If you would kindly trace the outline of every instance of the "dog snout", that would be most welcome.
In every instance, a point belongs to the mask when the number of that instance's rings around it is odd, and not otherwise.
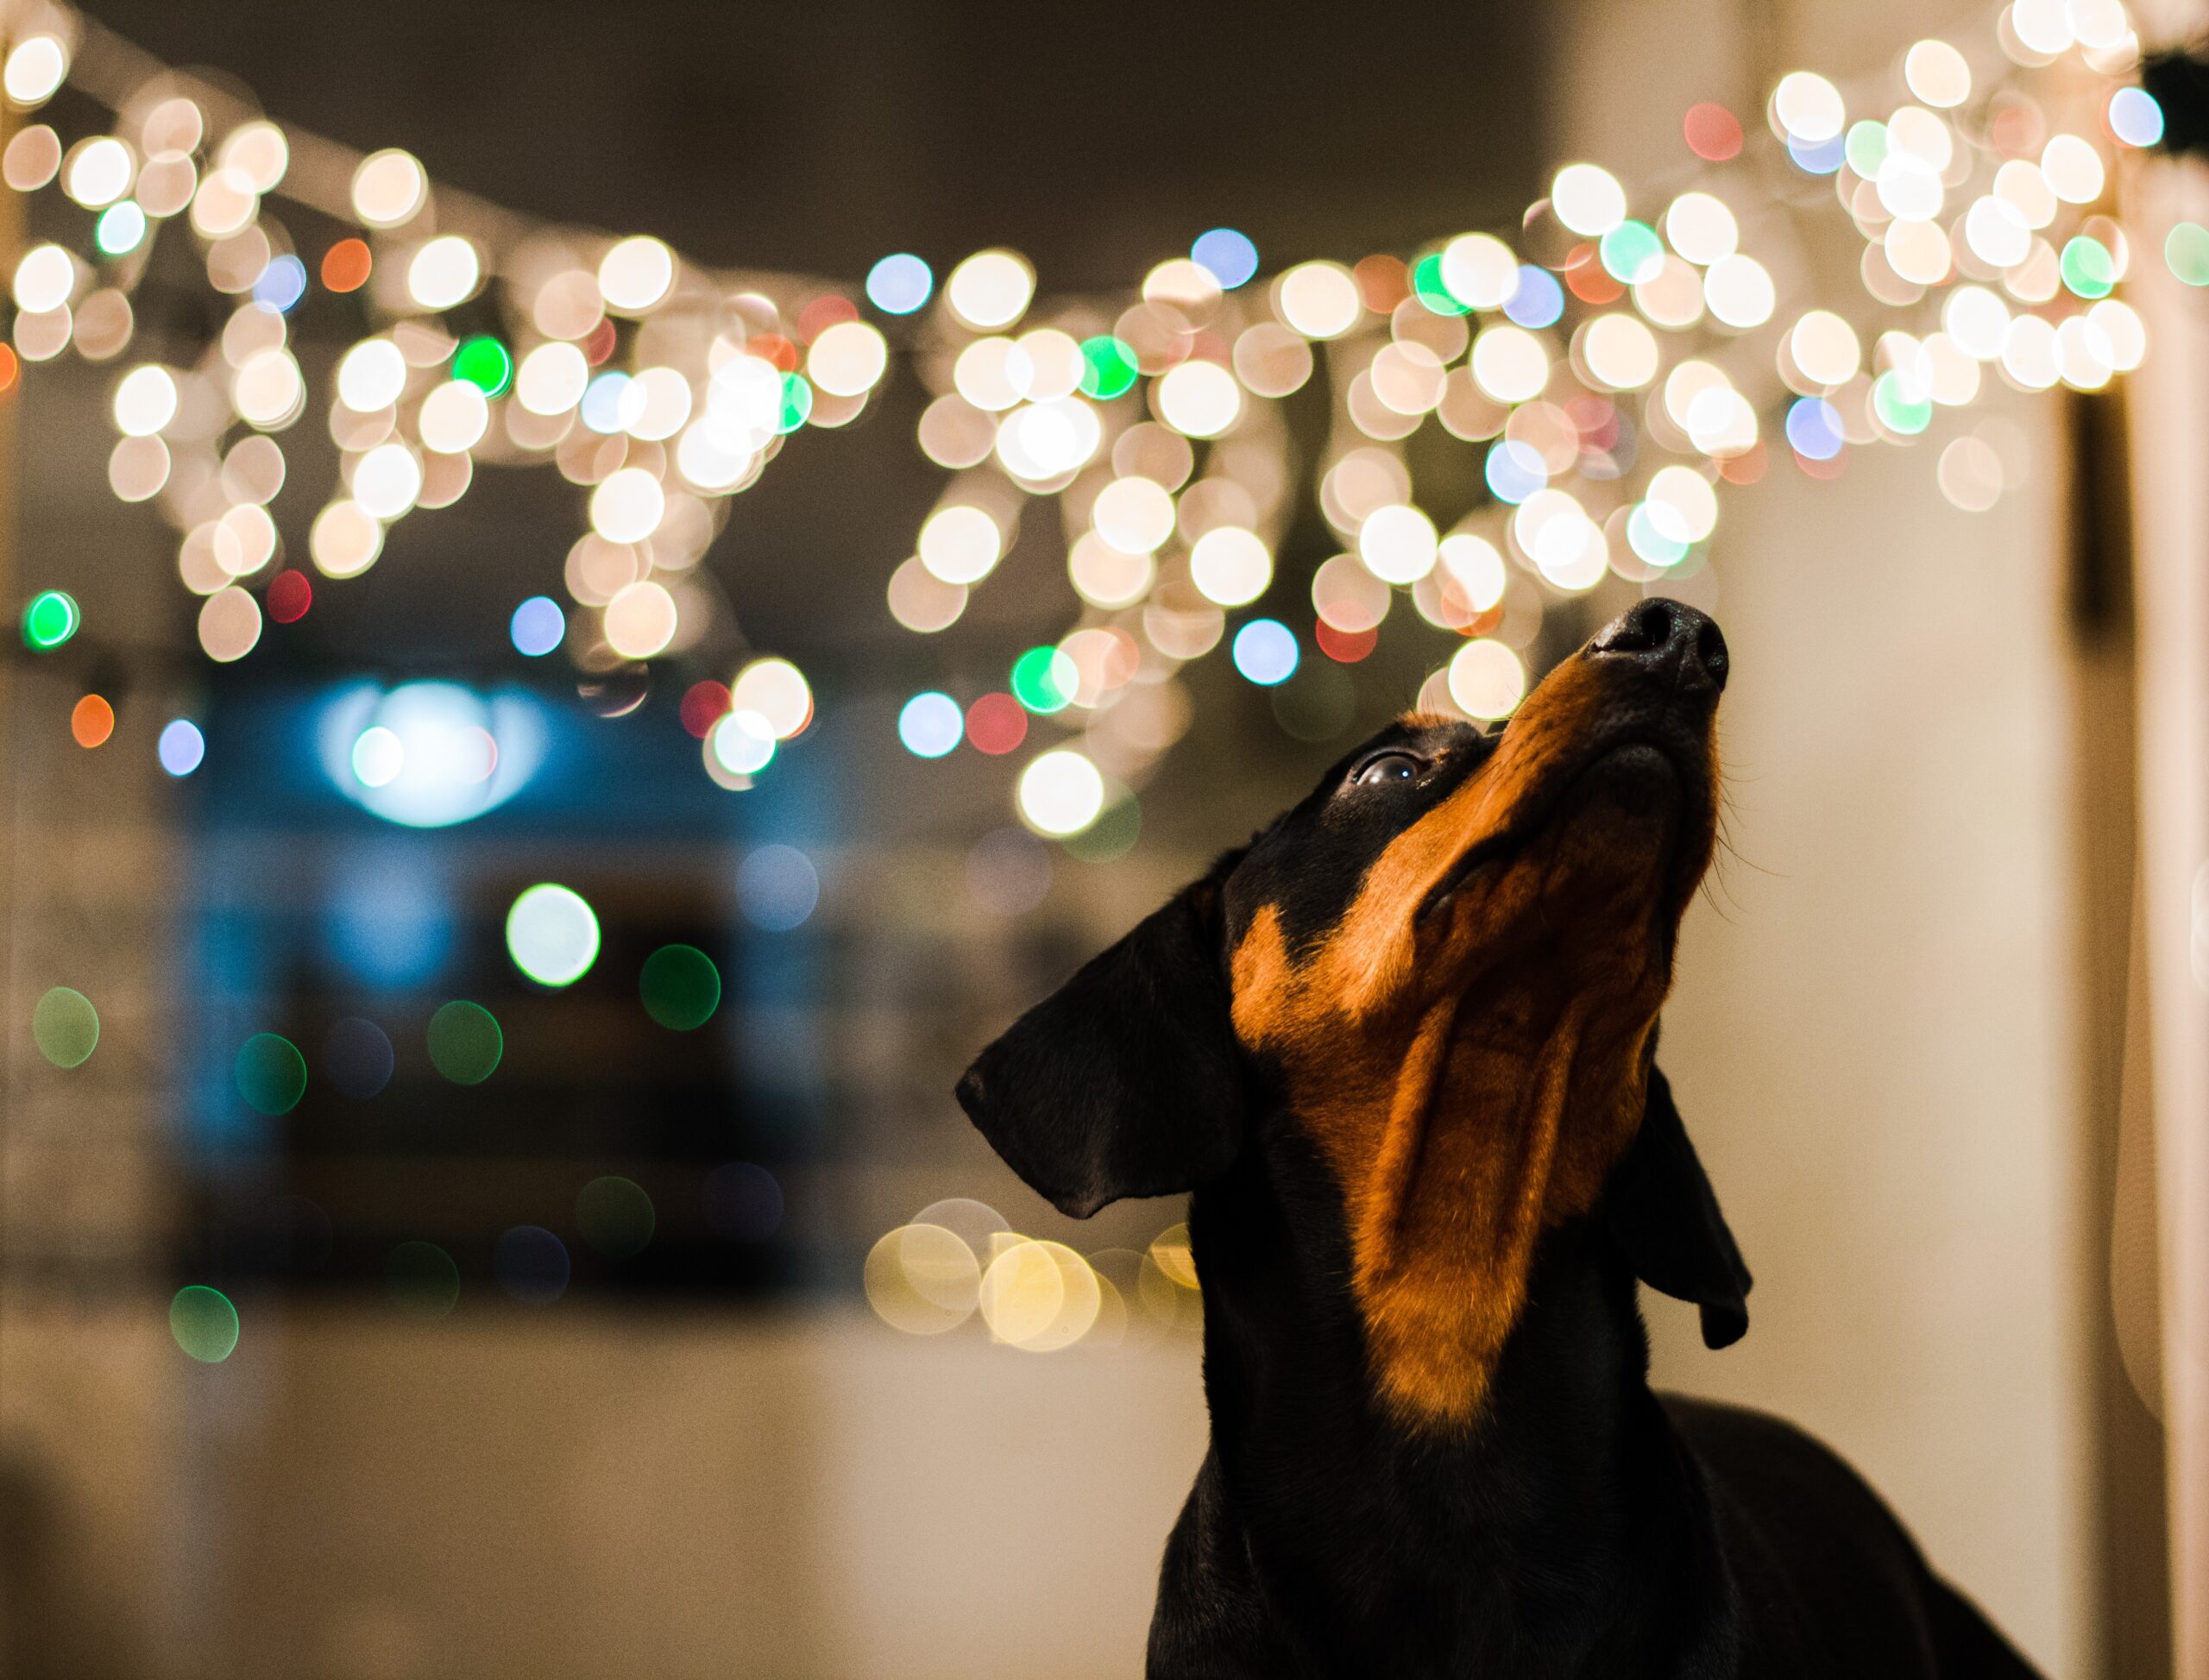
[[[1726,641],[1717,625],[1703,613],[1662,596],[1645,599],[1601,631],[1588,645],[1588,657],[1605,660],[1629,660],[1670,685],[1683,690],[1716,692],[1724,689],[1731,666]]]

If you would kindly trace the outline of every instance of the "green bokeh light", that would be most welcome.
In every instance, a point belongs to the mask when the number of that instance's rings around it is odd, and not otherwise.
[[[1440,253],[1432,253],[1419,260],[1412,270],[1412,285],[1414,294],[1425,308],[1435,314],[1457,316],[1470,312],[1470,306],[1457,299],[1448,289],[1443,279]]]
[[[261,1113],[273,1117],[288,1112],[304,1095],[307,1077],[305,1060],[295,1046],[281,1035],[261,1032],[248,1039],[235,1059],[234,1072],[238,1089],[248,1104]]]
[[[488,397],[497,397],[507,389],[513,377],[513,359],[506,346],[496,338],[487,335],[471,337],[463,342],[456,351],[453,362],[453,377],[477,387]]]
[[[488,1079],[500,1064],[503,1053],[503,1036],[497,1022],[488,1010],[472,1002],[454,999],[440,1007],[433,1015],[427,1028],[428,1052],[439,1074],[457,1084],[476,1085]]]
[[[1134,387],[1141,370],[1133,348],[1117,336],[1098,335],[1083,341],[1080,347],[1085,366],[1079,380],[1079,390],[1094,400],[1108,400],[1120,396]]]
[[[461,1281],[457,1266],[445,1249],[425,1241],[406,1241],[395,1246],[386,1259],[385,1274],[387,1287],[394,1304],[403,1311],[425,1318],[441,1318],[450,1313],[460,1297]]]
[[[56,985],[47,991],[34,1008],[32,1023],[34,1039],[41,1054],[56,1067],[71,1069],[83,1064],[92,1054],[99,1038],[99,1019],[96,1010],[88,998],[72,988]]]
[[[240,1319],[233,1303],[219,1291],[206,1286],[191,1285],[180,1289],[173,1299],[169,1312],[170,1331],[179,1347],[193,1360],[210,1364],[223,1362],[234,1351],[239,1338]]]
[[[1652,280],[1662,271],[1665,261],[1664,245],[1653,229],[1643,222],[1628,219],[1602,236],[1598,252],[1603,267],[1611,276],[1624,285],[1639,285]]]
[[[650,1197],[639,1185],[624,1177],[607,1176],[590,1180],[578,1194],[576,1205],[577,1225],[585,1241],[601,1253],[618,1259],[633,1256],[647,1245],[656,1228],[656,1215]]]
[[[1069,855],[1088,863],[1110,863],[1127,854],[1137,842],[1142,830],[1141,806],[1135,793],[1108,783],[1107,803],[1091,826],[1074,834],[1064,838],[1059,842]]]
[[[1030,712],[1047,715],[1064,709],[1073,700],[1079,684],[1079,670],[1072,657],[1055,646],[1042,645],[1029,649],[1017,658],[1011,670],[1010,686],[1016,698]]]
[[[1879,121],[1865,120],[1855,123],[1848,129],[1844,148],[1846,160],[1855,173],[1867,181],[1875,181],[1888,153],[1888,137],[1885,125]]]
[[[1896,374],[1891,371],[1881,374],[1872,387],[1872,405],[1882,424],[1900,435],[1915,435],[1927,430],[1932,417],[1933,405],[1929,396],[1914,400],[1906,394]]]
[[[777,424],[777,431],[784,434],[794,432],[804,425],[813,411],[815,398],[813,387],[802,375],[793,372],[782,374],[782,397]]]
[[[81,612],[72,597],[62,590],[48,589],[33,596],[25,607],[22,618],[22,633],[27,646],[42,652],[60,647],[73,637],[82,623]]]
[[[2175,277],[2191,286],[2209,286],[2209,230],[2192,222],[2181,222],[2173,227],[2165,242],[2166,264]]]
[[[645,960],[640,976],[640,996],[646,1012],[656,1022],[672,1030],[687,1031],[701,1026],[714,1015],[721,999],[722,988],[717,968],[707,953],[693,947],[674,943],[654,951]]]
[[[2066,243],[2060,260],[2060,271],[2066,287],[2082,299],[2097,299],[2108,296],[2114,287],[2117,267],[2111,251],[2097,239],[2083,235],[2074,237]]]
[[[1331,659],[1304,660],[1288,681],[1271,689],[1271,706],[1277,721],[1285,732],[1298,740],[1315,744],[1337,739],[1348,729],[1355,715],[1356,702],[1356,683],[1348,672]]]

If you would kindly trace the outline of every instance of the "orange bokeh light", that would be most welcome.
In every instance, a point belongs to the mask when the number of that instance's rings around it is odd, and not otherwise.
[[[365,242],[356,236],[340,240],[325,253],[321,264],[321,278],[325,287],[334,293],[343,293],[356,291],[369,279],[373,265],[372,251]]]
[[[72,737],[82,748],[91,749],[103,745],[112,734],[115,724],[115,714],[111,705],[98,694],[88,694],[79,699],[71,712],[70,725]]]

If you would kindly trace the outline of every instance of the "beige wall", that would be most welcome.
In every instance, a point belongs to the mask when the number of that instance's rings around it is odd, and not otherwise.
[[[1137,1674],[1161,1546],[1205,1448],[1195,1337],[1036,1356],[989,1344],[977,1324],[931,1340],[895,1335],[859,1306],[791,1316],[481,1308],[445,1324],[408,1324],[382,1307],[281,1311],[247,1302],[239,1350],[223,1366],[182,1370],[144,1306],[9,1318],[10,1440],[50,1477],[46,1502],[72,1520],[37,1531],[49,1596],[18,1605],[56,1675],[189,1680],[458,1680],[497,1673],[678,1680],[993,1680]]]
[[[1747,1341],[1720,1356],[1702,1351],[1689,1313],[1652,1304],[1661,1379],[1780,1411],[1827,1437],[1888,1494],[1933,1557],[2055,1672],[2086,1673],[2084,1380],[2080,1345],[2065,841],[2066,742],[2051,534],[2061,524],[2051,475],[1985,516],[1956,513],[1931,491],[1929,451],[1862,451],[1839,485],[1783,480],[1728,503],[1719,613],[1736,656],[1721,727],[1734,854],[1689,919],[1662,1054],[1758,1282]]]
[[[1758,487],[1728,491],[1712,551],[1736,675],[1721,715],[1734,855],[1689,918],[1662,1054],[1758,1282],[1747,1341],[1719,1356],[1702,1350],[1690,1312],[1651,1303],[1659,1381],[1780,1411],[1826,1437],[1884,1490],[1940,1568],[1976,1596],[2051,1673],[2095,1672],[2088,1566],[2088,1425],[2080,1227],[2067,660],[2060,604],[2067,523],[2060,399],[2018,400],[1997,387],[1979,407],[2020,426],[2033,472],[1990,513],[1959,513],[1937,493],[1933,468],[1953,418],[1916,448],[1853,450],[1839,481],[1816,484],[1781,461]],[[1753,123],[1777,75],[1803,66],[1900,98],[1880,78],[1929,20],[1894,0],[1846,8],[1702,0],[1589,0],[1561,53],[1563,152],[1613,163],[1664,193],[1689,184],[1678,118],[1692,99],[1721,98]],[[1779,249],[1784,309],[1829,305],[1867,325],[1872,309],[1852,278],[1860,242],[1829,197],[1749,233],[1758,255]],[[1935,20],[1960,33],[1986,26],[1970,11]]]

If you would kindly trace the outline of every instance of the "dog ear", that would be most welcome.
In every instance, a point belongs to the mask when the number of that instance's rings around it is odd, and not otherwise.
[[[1664,1074],[1652,1065],[1645,1113],[1636,1136],[1613,1173],[1605,1196],[1605,1217],[1613,1238],[1637,1276],[1652,1288],[1700,1307],[1703,1340],[1711,1350],[1728,1346],[1746,1334],[1748,1322],[1746,1298],[1753,1281],[1683,1124]]]
[[[1115,1199],[1180,1192],[1226,1171],[1242,1145],[1243,1098],[1222,953],[1219,892],[1231,855],[1086,965],[984,1050],[956,1087],[960,1104],[998,1154],[1032,1187],[1072,1217],[1086,1218]]]

